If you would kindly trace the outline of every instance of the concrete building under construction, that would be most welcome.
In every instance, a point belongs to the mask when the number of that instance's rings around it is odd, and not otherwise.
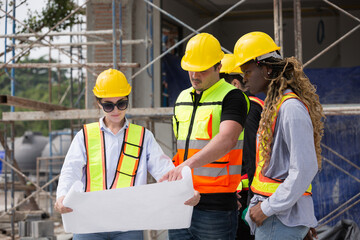
[[[3,153],[0,157],[2,167],[0,187],[0,226],[4,239],[71,239],[72,235],[62,232],[61,217],[53,211],[59,170],[72,138],[84,123],[95,121],[102,116],[92,92],[98,74],[109,67],[123,71],[133,89],[130,98],[130,108],[127,113],[127,119],[151,130],[166,154],[171,157],[176,153],[176,146],[171,123],[174,103],[179,93],[190,85],[187,73],[179,67],[188,39],[201,31],[211,33],[219,40],[225,53],[231,53],[238,38],[248,32],[262,31],[272,36],[280,48],[282,56],[296,56],[303,64],[305,73],[316,86],[326,115],[324,138],[322,142],[323,154],[323,166],[313,183],[315,208],[320,227],[332,226],[346,219],[360,225],[360,124],[360,98],[358,92],[360,88],[360,2],[356,0],[196,0],[90,0],[74,1],[76,6],[59,24],[78,11],[85,11],[84,22],[66,30],[58,32],[53,31],[56,27],[37,32],[25,25],[28,29],[27,33],[19,33],[16,26],[25,26],[15,13],[25,6],[23,1],[12,0],[0,3],[0,28],[11,28],[0,35],[4,42],[0,48],[4,61],[0,65],[0,75],[5,74],[11,92],[0,96],[0,104],[12,107],[2,113],[0,137]],[[65,70],[70,83],[66,91],[60,95],[57,104],[19,97],[16,93],[17,69],[25,68],[44,69],[50,72]],[[16,124],[27,121],[46,121],[49,127],[49,136],[40,136],[31,128],[20,138],[15,138]],[[57,56],[58,62],[38,63],[19,63],[26,55],[40,49],[48,49],[48,60]],[[144,239],[167,239],[167,231],[145,230]],[[52,130],[52,121],[69,120],[70,124],[65,130]],[[74,92],[72,84],[76,81],[82,84],[79,92]],[[54,87],[49,73],[49,92]],[[70,105],[63,104],[64,99],[70,99]]]

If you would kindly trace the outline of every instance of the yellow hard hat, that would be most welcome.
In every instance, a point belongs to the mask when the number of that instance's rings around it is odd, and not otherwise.
[[[235,67],[238,67],[251,60],[254,60],[259,57],[265,54],[273,52],[280,49],[280,48],[268,34],[261,32],[251,32],[246,34],[239,38],[235,45],[234,50],[234,54],[236,57],[236,62]],[[279,56],[281,55],[276,55]]]
[[[184,70],[198,72],[206,70],[213,66],[217,63],[220,62],[224,55],[224,53],[221,49],[221,46],[219,42],[213,35],[206,33],[200,33],[191,38],[187,44],[185,54],[181,61],[181,66]]]
[[[121,72],[115,69],[108,69],[99,74],[96,81],[95,87],[93,88],[93,92],[96,97],[101,98],[120,97],[129,95],[131,91],[131,87],[127,81],[125,75]]]
[[[220,73],[231,74],[242,74],[242,72],[239,66],[235,68],[236,60],[235,55],[233,54],[225,54],[222,60],[221,61],[222,66],[220,70]]]

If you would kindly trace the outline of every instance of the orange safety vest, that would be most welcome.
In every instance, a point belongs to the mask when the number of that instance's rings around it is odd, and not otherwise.
[[[249,183],[248,174],[245,174],[241,176],[241,181],[237,188],[237,192],[245,191],[249,190]],[[249,100],[256,103],[262,107],[262,110],[264,107],[264,101],[254,96],[249,96]]]
[[[262,169],[264,162],[264,161],[260,152],[260,144],[261,143],[257,142],[256,163],[256,169],[253,181],[251,185],[251,188],[254,193],[265,196],[271,196],[276,190],[279,185],[283,182],[284,182],[284,179],[279,179],[267,177],[262,174]],[[277,107],[277,111],[275,114],[274,121],[272,125],[272,130],[274,133],[276,122],[277,117],[281,106],[286,100],[293,98],[295,98],[301,101],[301,100],[295,93],[291,92],[289,92],[283,96],[280,103]],[[312,187],[311,184],[310,185],[306,191],[305,191],[304,195],[312,195],[311,191]],[[306,108],[308,107],[304,104]]]
[[[173,124],[174,133],[177,140],[177,153],[173,159],[175,166],[180,164],[198,152],[209,143],[212,138],[219,132],[223,100],[227,93],[236,88],[230,84],[227,83],[222,79],[208,89],[202,92],[201,98],[197,106],[194,102],[194,90],[192,87],[181,92],[176,102],[174,111]],[[201,193],[216,193],[235,192],[241,178],[242,151],[243,141],[243,132],[242,132],[235,147],[231,151],[221,158],[213,162],[198,168],[192,169],[194,188]],[[248,105],[249,110],[249,99],[246,97]]]
[[[83,125],[84,140],[87,155],[86,176],[86,180],[85,191],[87,192],[105,190],[107,189],[105,142],[103,131],[101,130],[99,122]],[[124,139],[119,157],[115,176],[111,185],[110,189],[134,186],[134,184],[142,149],[145,132],[145,128],[141,126],[133,124],[129,124],[128,128],[124,131]]]

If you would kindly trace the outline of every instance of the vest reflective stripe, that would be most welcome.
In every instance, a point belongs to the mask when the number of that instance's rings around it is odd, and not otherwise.
[[[264,101],[258,98],[253,96],[249,96],[250,101],[252,101],[258,104],[263,108],[264,108]]]
[[[84,125],[83,130],[86,150],[87,156],[86,179],[86,185],[85,190],[86,192],[95,191],[106,189],[107,184],[106,181],[106,172],[102,170],[106,168],[106,161],[105,154],[102,150],[104,147],[104,138],[103,133],[100,129],[100,125],[99,121],[94,123]]]
[[[241,176],[241,181],[238,187],[237,186],[237,191],[240,192],[243,190],[248,190],[249,188],[249,183],[248,176],[249,175],[245,174]],[[264,101],[258,98],[253,96],[249,96],[249,100],[256,103],[262,107],[262,110],[264,107]]]
[[[222,107],[222,102],[227,93],[236,88],[222,79],[206,90],[203,91],[198,105],[195,107],[193,101],[193,95],[195,90],[192,88],[187,89],[180,93],[175,105],[173,123],[174,134],[177,139],[177,153],[173,159],[174,164],[178,165],[204,148],[209,142],[219,131]],[[235,192],[241,178],[242,149],[243,145],[243,132],[239,137],[237,144],[228,154],[212,163],[207,164],[199,168],[193,169],[193,176],[194,188],[201,193],[206,193]],[[249,101],[247,97],[248,104],[249,111]]]
[[[251,185],[251,188],[254,193],[265,196],[270,196],[275,192],[278,187],[284,180],[282,179],[276,179],[267,177],[262,174],[262,169],[264,162],[260,151],[259,148],[260,143],[258,141],[257,145],[256,160],[256,169],[253,181]],[[277,107],[277,111],[275,116],[274,117],[274,124],[273,122],[272,127],[273,133],[275,128],[277,116],[281,106],[283,102],[289,99],[294,98],[298,99],[301,101],[299,97],[294,93],[290,92],[290,93],[284,95],[281,100],[280,104]],[[303,195],[311,195],[312,186],[310,183],[310,185]]]
[[[142,147],[144,136],[145,129],[141,126],[133,124],[129,124],[129,126],[126,131],[123,145],[119,162],[118,163],[115,179],[111,187],[112,189],[117,188],[129,187],[134,185],[135,178],[138,167],[139,161],[141,154]]]
[[[204,176],[215,177],[227,175],[238,175],[240,170],[241,173],[241,165],[229,165],[228,167],[218,168],[206,167],[194,168],[193,170],[193,174],[199,176]]]
[[[237,192],[241,192],[243,190],[247,190],[249,189],[249,185],[248,174],[245,174],[241,176],[241,181],[237,189]]]
[[[103,133],[100,128],[100,124],[98,122],[84,125],[83,130],[87,155],[86,192],[104,190],[107,190],[106,177],[105,145]],[[122,146],[114,179],[110,187],[111,189],[125,187],[129,187],[134,185],[137,170],[139,161],[141,155],[145,129],[141,126],[130,124],[124,133],[124,141]]]
[[[201,149],[207,145],[210,141],[208,140],[190,140],[189,143],[189,148],[194,149]],[[186,140],[178,140],[177,143],[177,149],[184,149],[186,144]],[[236,144],[233,148],[234,149],[242,149],[243,147],[243,140],[238,140]],[[243,135],[244,132],[240,133]]]

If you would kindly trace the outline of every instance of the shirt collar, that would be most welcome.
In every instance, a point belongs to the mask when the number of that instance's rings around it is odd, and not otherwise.
[[[101,117],[99,120],[100,125],[100,129],[103,131],[109,132],[112,133],[110,129],[105,125],[104,120],[105,117]],[[125,116],[125,121],[124,126],[120,129],[119,133],[120,132],[124,131],[124,129],[127,129],[129,125],[129,122],[127,118]]]

